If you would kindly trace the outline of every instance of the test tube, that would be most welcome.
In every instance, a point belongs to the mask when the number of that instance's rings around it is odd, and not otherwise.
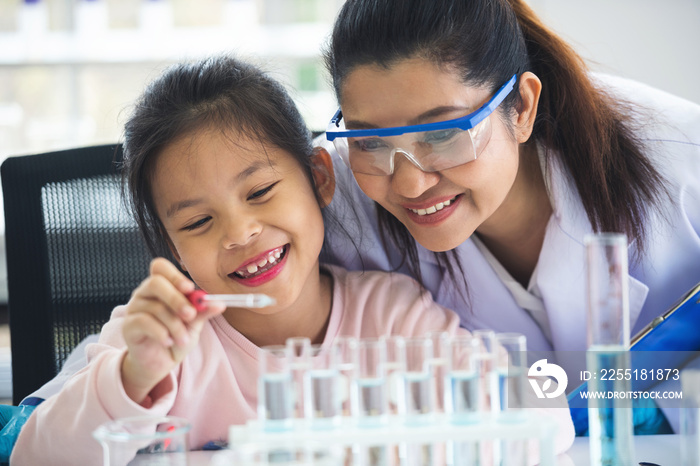
[[[355,377],[355,366],[357,358],[357,339],[353,337],[337,337],[332,344],[336,347],[336,353],[338,358],[339,384],[339,393],[342,411],[342,415],[347,417],[351,416],[351,410],[350,395],[352,387],[352,381]]]
[[[482,351],[477,351],[474,355],[475,363],[481,382],[484,395],[482,399],[484,411],[496,414],[500,405],[497,376],[495,369],[495,361],[497,344],[495,331],[488,329],[478,329],[471,332],[473,337],[477,340]]]
[[[292,398],[294,417],[300,418],[304,417],[304,403],[305,399],[304,388],[304,374],[309,370],[312,356],[311,342],[309,338],[305,337],[293,337],[286,340],[286,351],[292,380],[293,390]]]
[[[333,428],[339,424],[342,410],[340,394],[340,382],[338,366],[338,355],[339,347],[332,345],[325,347],[321,345],[311,345],[311,364],[304,377],[304,390],[305,398],[304,402],[306,419],[310,421],[311,428]]]
[[[425,337],[421,338],[408,338],[404,340],[403,350],[399,355],[402,372],[398,401],[399,414],[403,417],[404,424],[411,426],[426,425],[434,420],[433,376],[431,363],[433,359],[433,343],[432,339]],[[407,466],[435,464],[435,454],[432,443],[404,442],[399,445],[399,454],[403,464]]]
[[[496,385],[498,393],[498,414],[497,419],[501,422],[518,422],[524,420],[524,395],[527,366],[526,337],[518,333],[498,333],[495,335],[496,345],[494,350],[495,360]],[[523,438],[507,438],[493,443],[495,458],[500,458],[501,466],[525,466],[527,461],[527,440]]]
[[[429,422],[428,417],[434,413],[434,402],[432,394],[432,372],[431,363],[433,359],[433,341],[428,338],[409,338],[404,340],[403,351],[400,357],[403,371],[399,392],[399,413],[405,417],[405,422],[409,424],[417,423],[422,424]]]
[[[485,395],[480,378],[478,365],[483,361],[478,356],[485,351],[480,339],[469,335],[452,336],[447,354],[447,369],[445,401],[445,408],[451,422],[455,424],[474,424],[485,421],[483,399]],[[476,465],[480,464],[482,455],[480,442],[464,440],[449,442],[448,447],[448,456],[454,464]]]
[[[385,338],[370,339],[359,339],[357,343],[355,370],[355,377],[352,382],[352,411],[358,426],[363,427],[382,427],[386,425],[389,412],[387,373],[387,342]],[[387,445],[378,445],[376,446],[354,446],[353,451],[353,464],[364,465],[381,465],[390,464],[392,449]]]
[[[388,404],[389,414],[396,415],[399,413],[399,393],[403,382],[404,362],[405,341],[404,337],[397,335],[386,336],[381,338],[384,341],[386,349],[386,361],[385,366]]]
[[[433,385],[434,413],[444,413],[445,409],[444,399],[445,387],[445,378],[447,374],[447,354],[449,350],[450,336],[447,332],[442,331],[440,332],[430,332],[426,334],[426,338],[430,339],[433,344],[433,357],[430,363],[433,375]]]
[[[433,409],[436,418],[440,418],[444,416],[445,412],[445,381],[447,374],[447,364],[450,340],[451,338],[449,333],[444,331],[428,332],[425,336],[433,342],[433,357],[430,363],[433,375],[432,382]],[[424,461],[423,464],[446,464],[448,442],[435,442],[430,447],[429,452],[430,454],[429,461]]]
[[[599,233],[584,237],[587,271],[586,282],[588,333],[587,369],[592,373],[600,374],[602,368],[625,371],[630,369],[629,345],[628,262],[626,236],[614,233]],[[592,464],[630,464],[632,460],[633,436],[632,411],[628,401],[615,397],[611,399],[588,399],[590,457]],[[589,391],[621,393],[630,391],[630,381],[623,378],[611,380],[593,377],[589,382]]]
[[[382,339],[360,339],[358,342],[355,378],[353,382],[352,400],[353,412],[359,425],[364,426],[375,426],[385,424],[387,419],[388,409],[386,375],[386,342]]]
[[[275,431],[291,429],[293,420],[293,386],[286,346],[282,345],[263,346],[259,350],[259,358],[260,376],[258,382],[258,417],[265,430]]]
[[[507,422],[521,420],[523,416],[525,383],[527,368],[526,337],[518,333],[497,333],[496,338],[496,367],[499,408],[499,420]]]
[[[458,424],[471,424],[479,422],[483,419],[483,403],[481,399],[485,396],[480,383],[478,365],[479,361],[477,357],[483,350],[480,345],[479,340],[471,336],[461,335],[452,338],[449,348],[446,387],[446,409],[450,416],[451,422]]]

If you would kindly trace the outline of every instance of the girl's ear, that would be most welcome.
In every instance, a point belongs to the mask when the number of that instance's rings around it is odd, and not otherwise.
[[[532,132],[537,112],[538,103],[542,87],[541,82],[537,76],[530,72],[526,72],[521,75],[519,82],[520,104],[517,110],[517,116],[515,122],[515,132],[516,138],[519,143],[523,143],[528,140]]]
[[[316,147],[311,158],[312,164],[312,174],[319,196],[319,201],[321,208],[325,207],[330,204],[333,198],[335,187],[335,179],[333,165],[331,156],[326,149],[320,147]]]

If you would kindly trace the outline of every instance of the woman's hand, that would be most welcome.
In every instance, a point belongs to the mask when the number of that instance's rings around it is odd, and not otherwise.
[[[127,395],[137,403],[142,404],[156,385],[164,379],[176,365],[180,363],[192,348],[196,346],[204,323],[209,319],[222,313],[226,307],[222,305],[211,303],[205,311],[198,313],[185,295],[195,290],[194,283],[186,277],[168,260],[158,257],[150,263],[150,274],[133,293],[127,307],[127,312],[122,331],[128,350],[121,369],[122,382]]]

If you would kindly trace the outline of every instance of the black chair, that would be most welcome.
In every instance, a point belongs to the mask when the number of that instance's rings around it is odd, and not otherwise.
[[[34,155],[11,157],[5,160],[0,169],[4,199],[5,225],[13,383],[13,401],[15,405],[57,374],[70,351],[87,335],[99,332],[115,306],[127,302],[133,289],[147,276],[150,258],[135,223],[127,212],[121,197],[120,179],[117,168],[121,158],[121,146],[105,145]]]

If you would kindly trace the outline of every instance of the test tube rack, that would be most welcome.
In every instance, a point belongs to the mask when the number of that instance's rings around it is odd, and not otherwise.
[[[522,412],[517,420],[500,420],[487,416],[480,422],[469,424],[457,424],[450,421],[449,415],[435,413],[429,422],[409,423],[404,416],[390,415],[382,424],[368,426],[358,423],[356,419],[350,416],[343,416],[333,428],[322,429],[314,428],[304,419],[293,419],[290,429],[278,431],[266,430],[260,421],[252,420],[244,425],[232,425],[229,430],[229,449],[245,452],[267,452],[285,448],[300,449],[307,445],[310,449],[317,448],[395,445],[403,444],[414,445],[449,442],[467,442],[497,440],[535,440],[539,442],[540,466],[555,466],[554,441],[556,430],[556,424],[553,420],[544,418],[526,410]]]

